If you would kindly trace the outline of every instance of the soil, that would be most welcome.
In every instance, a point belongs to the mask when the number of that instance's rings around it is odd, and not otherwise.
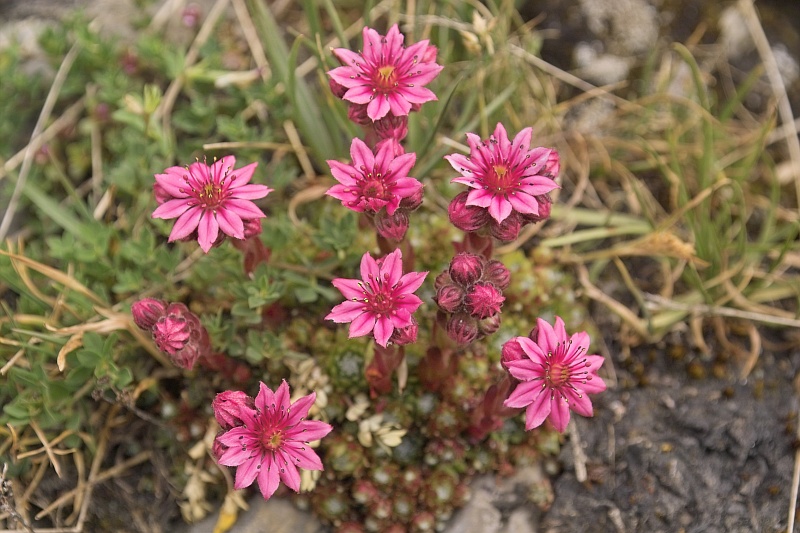
[[[689,376],[706,365],[690,353],[678,360],[666,354],[682,350],[665,347],[642,350],[627,361],[615,361],[619,386],[596,397],[594,419],[575,418],[585,456],[588,480],[582,483],[576,479],[573,448],[567,445],[560,455],[564,470],[553,482],[555,497],[552,507],[541,518],[540,531],[559,532],[647,531],[652,532],[785,532],[794,459],[797,398],[791,382],[800,368],[800,350],[795,349],[781,353],[762,354],[756,368],[747,380],[708,376],[698,380]],[[637,377],[642,365],[647,369]]]

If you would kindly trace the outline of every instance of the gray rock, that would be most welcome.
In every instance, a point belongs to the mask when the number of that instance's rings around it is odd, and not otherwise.
[[[267,531],[271,533],[321,533],[325,530],[310,512],[298,510],[290,501],[277,498],[266,501],[257,496],[249,500],[250,510],[240,513],[238,520],[228,533],[263,533]],[[201,522],[187,526],[175,533],[213,533],[219,514],[215,513]]]

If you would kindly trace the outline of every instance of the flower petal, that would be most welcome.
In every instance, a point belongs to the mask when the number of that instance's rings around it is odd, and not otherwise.
[[[386,347],[389,339],[394,331],[394,326],[389,318],[385,316],[381,316],[376,319],[374,327],[374,338],[379,345]]]
[[[261,457],[257,456],[246,461],[237,467],[234,487],[237,489],[242,489],[251,485],[259,473],[259,466],[261,463]]]
[[[262,466],[258,475],[258,485],[263,498],[267,500],[274,494],[278,487],[280,478],[278,468],[272,455],[267,455],[264,459]]]
[[[526,409],[526,422],[525,429],[529,431],[541,425],[550,414],[551,410],[550,392],[548,390],[544,390],[537,397],[534,402],[529,405]]]
[[[287,426],[293,426],[297,424],[308,415],[308,411],[314,403],[316,398],[316,393],[312,392],[311,394],[301,397],[292,404],[285,422]]]
[[[180,198],[170,200],[160,205],[152,214],[152,218],[169,219],[178,217],[190,209],[191,204],[188,199]]]
[[[242,219],[235,213],[227,209],[221,207],[217,209],[216,218],[220,228],[225,234],[238,239],[244,239],[244,227]]]
[[[319,457],[313,449],[305,443],[293,441],[291,442],[287,442],[284,446],[294,459],[296,465],[307,470],[323,470],[323,466]]]
[[[367,115],[371,120],[376,121],[382,118],[388,114],[391,108],[388,97],[382,94],[376,94],[376,97],[367,105]]]
[[[332,285],[338,289],[347,300],[360,299],[365,297],[365,292],[363,288],[363,283],[359,280],[354,279],[336,278],[331,281]]]
[[[192,232],[196,230],[199,222],[204,212],[203,208],[197,207],[192,207],[178,218],[175,223],[169,237],[169,242],[182,239],[188,237]]]
[[[542,383],[537,381],[526,381],[518,384],[514,390],[504,402],[504,405],[508,407],[517,408],[525,407],[535,401],[543,392]]]
[[[202,216],[198,224],[198,243],[206,254],[210,250],[217,238],[219,233],[219,226],[213,213],[209,211],[205,211]]]
[[[377,317],[372,313],[368,312],[364,312],[352,320],[349,330],[349,338],[359,337],[366,335],[372,331]]]
[[[374,156],[370,148],[359,138],[354,138],[351,143],[350,152],[352,163],[352,167],[359,170],[362,166],[366,167],[367,171],[371,172],[375,165],[375,161]]]
[[[548,403],[551,405],[550,416],[550,421],[558,432],[562,433],[565,431],[570,419],[569,405],[559,392],[555,391],[552,395],[552,400]]]
[[[362,279],[365,283],[370,284],[376,277],[380,277],[380,270],[374,258],[372,258],[368,251],[362,257],[360,265],[360,271]]]
[[[337,323],[344,323],[351,322],[358,316],[366,311],[365,305],[361,302],[350,301],[348,300],[334,307],[331,311],[325,318],[327,320],[331,320]]]
[[[281,481],[288,487],[294,491],[299,493],[300,485],[300,475],[295,465],[292,457],[288,456],[284,450],[278,450],[276,459],[279,461],[279,472]]]
[[[322,438],[332,431],[333,427],[325,422],[313,420],[304,420],[295,427],[287,430],[285,435],[294,440],[287,441],[286,445],[294,445],[301,446],[301,443],[313,442]],[[299,466],[306,468],[303,464]]]
[[[260,382],[259,387],[259,391],[255,399],[255,407],[260,410],[261,413],[265,413],[273,409],[275,405],[275,394],[264,382]]]

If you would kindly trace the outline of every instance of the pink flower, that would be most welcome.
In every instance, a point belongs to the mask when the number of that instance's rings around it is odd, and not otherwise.
[[[217,461],[221,465],[237,467],[234,487],[241,490],[256,481],[264,498],[268,499],[273,495],[281,481],[295,492],[299,492],[300,482],[298,467],[310,470],[324,470],[318,455],[309,447],[309,442],[321,439],[333,429],[330,425],[320,421],[304,420],[315,400],[315,393],[303,397],[290,405],[289,386],[284,380],[275,393],[262,382],[253,409],[243,403],[239,405],[238,417],[244,424],[233,428],[216,437],[216,441],[227,447]]]
[[[229,390],[218,394],[212,402],[212,406],[215,418],[223,430],[228,430],[234,427],[242,426],[243,422],[239,416],[239,411],[242,406],[254,409],[254,400],[242,391]]]
[[[367,115],[375,122],[390,113],[396,116],[408,115],[412,108],[412,104],[420,104],[437,99],[434,93],[423,86],[432,81],[444,67],[435,63],[435,48],[429,47],[427,39],[406,47],[403,46],[404,38],[396,25],[392,25],[385,37],[368,27],[363,28],[363,52],[358,53],[342,48],[335,49],[333,52],[343,65],[328,72],[329,77],[347,89],[342,98],[355,104],[367,105]]]
[[[498,123],[494,132],[487,141],[482,142],[478,136],[472,133],[467,133],[470,155],[453,154],[445,157],[461,176],[450,181],[472,187],[465,205],[487,208],[490,215],[500,224],[514,211],[523,214],[539,215],[540,198],[536,198],[558,188],[551,173],[558,168],[557,151],[541,147],[530,149],[532,130],[528,127],[519,132],[511,143],[503,125]]]
[[[377,262],[369,253],[365,253],[361,262],[361,279],[333,279],[332,284],[339,289],[347,300],[333,308],[325,318],[338,323],[350,322],[349,338],[363,336],[373,332],[376,342],[381,346],[385,347],[396,328],[405,328],[413,324],[411,313],[416,311],[423,301],[413,293],[421,286],[428,272],[411,272],[402,276],[402,252],[398,249]]]
[[[389,215],[393,215],[403,199],[415,196],[423,186],[416,178],[408,177],[408,173],[415,162],[417,156],[413,152],[395,156],[390,145],[386,144],[382,145],[375,156],[365,143],[357,138],[353,138],[351,145],[352,166],[333,160],[328,160],[332,175],[340,183],[328,189],[327,194],[342,201],[343,206],[358,212],[368,211],[376,213],[385,206]]]
[[[600,355],[586,355],[590,340],[586,332],[579,332],[568,338],[562,318],[556,317],[554,327],[542,319],[537,319],[536,341],[524,336],[513,338],[525,354],[516,353],[516,347],[504,359],[504,365],[513,377],[522,381],[504,403],[506,407],[519,408],[526,407],[526,431],[541,425],[548,416],[557,431],[564,432],[570,419],[569,408],[582,416],[593,417],[593,408],[587,394],[599,393],[606,389],[606,385],[597,373],[604,360]]]
[[[238,239],[244,239],[244,220],[263,218],[265,214],[251,201],[265,196],[273,190],[263,185],[249,184],[257,163],[234,170],[235,160],[234,156],[226,156],[209,166],[203,162],[196,162],[187,167],[170,167],[162,174],[156,174],[156,188],[161,204],[153,213],[153,218],[169,219],[178,218],[169,236],[169,242],[186,238],[196,231],[200,247],[207,253],[219,236],[219,231]]]

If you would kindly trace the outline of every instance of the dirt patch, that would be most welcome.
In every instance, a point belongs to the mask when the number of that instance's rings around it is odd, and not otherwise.
[[[758,365],[747,381],[710,377],[695,381],[688,377],[687,364],[666,356],[667,350],[645,351],[631,358],[633,365],[646,364],[645,379],[635,377],[630,364],[618,366],[619,387],[597,397],[595,419],[576,418],[587,459],[588,480],[584,483],[577,482],[572,446],[565,446],[560,457],[565,470],[554,482],[555,502],[542,518],[541,531],[593,532],[598,531],[703,532],[785,532],[794,454],[794,422],[798,405],[791,383],[800,366],[800,352],[796,349],[788,353],[762,355]]]

